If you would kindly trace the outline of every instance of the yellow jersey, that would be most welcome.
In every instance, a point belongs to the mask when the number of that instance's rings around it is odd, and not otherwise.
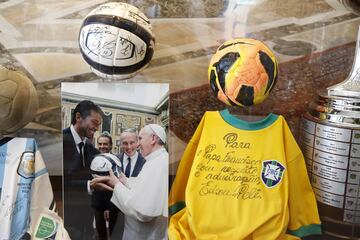
[[[321,233],[321,227],[315,197],[308,178],[303,156],[284,118],[274,114],[270,114],[262,120],[257,122],[246,122],[230,114],[227,109],[219,112],[206,112],[187,146],[179,165],[176,176],[169,195],[169,212],[171,216],[168,231],[169,240],[176,239],[258,240],[297,239],[307,236]]]

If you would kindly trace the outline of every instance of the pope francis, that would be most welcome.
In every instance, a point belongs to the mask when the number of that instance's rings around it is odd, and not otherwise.
[[[114,191],[111,200],[125,215],[125,225],[124,229],[123,240],[154,240],[167,239],[166,235],[168,211],[167,209],[168,183],[168,153],[164,147],[166,140],[166,134],[163,128],[156,124],[149,124],[140,130],[139,135],[139,143],[140,151],[146,161],[142,170],[136,178],[126,178],[123,173],[118,179],[111,171],[109,176],[96,177],[91,182],[91,187],[94,189]]]

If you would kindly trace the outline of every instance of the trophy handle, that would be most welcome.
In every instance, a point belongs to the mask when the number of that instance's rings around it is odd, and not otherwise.
[[[328,94],[329,96],[333,96],[348,97],[360,98],[360,49],[359,51],[360,45],[360,26],[357,37],[356,48],[356,49],[353,63],[351,71],[347,78],[343,81],[335,85],[331,86],[327,88]]]

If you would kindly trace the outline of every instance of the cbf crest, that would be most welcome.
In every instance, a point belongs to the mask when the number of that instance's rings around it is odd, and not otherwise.
[[[285,168],[282,164],[275,160],[266,160],[268,161],[263,161],[262,165],[261,178],[262,182],[264,183],[267,188],[272,188],[279,184],[282,180],[285,169]]]
[[[21,157],[17,172],[18,172],[19,175],[25,178],[34,178],[35,170],[35,159],[34,152],[23,152],[22,156]]]

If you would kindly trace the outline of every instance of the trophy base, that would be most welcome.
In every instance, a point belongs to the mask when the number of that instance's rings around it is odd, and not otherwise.
[[[310,180],[318,203],[319,214],[322,222],[324,233],[334,239],[360,239],[360,99],[334,96],[330,96],[320,93],[316,103],[312,103],[309,110],[303,117],[301,123],[300,138],[300,142],[304,155]]]

